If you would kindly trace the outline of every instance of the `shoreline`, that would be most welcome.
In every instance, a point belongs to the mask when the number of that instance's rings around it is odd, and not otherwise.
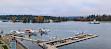
[[[92,22],[90,21],[62,21],[60,22],[50,22],[52,23],[56,23],[67,22]],[[24,22],[9,22],[12,23],[22,23]],[[98,21],[101,22],[111,22],[111,21]],[[10,23],[8,22],[0,22],[3,23]],[[45,24],[43,23],[37,23],[40,24]],[[34,22],[33,24],[35,24]],[[24,24],[25,24],[26,23],[24,23]],[[28,24],[28,23],[27,22],[27,24]]]
[[[92,22],[90,21],[73,21],[76,22]],[[111,22],[111,21],[98,21],[101,22]],[[69,21],[60,21],[63,22],[71,22]],[[52,22],[55,23],[59,23],[57,22]]]

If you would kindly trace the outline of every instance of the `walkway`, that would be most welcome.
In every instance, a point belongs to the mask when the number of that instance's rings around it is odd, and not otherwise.
[[[5,45],[6,43],[9,47],[10,45],[10,40],[13,38],[9,35],[7,35],[6,34],[5,39],[2,40],[5,42]],[[16,43],[16,49],[28,49],[19,43]]]

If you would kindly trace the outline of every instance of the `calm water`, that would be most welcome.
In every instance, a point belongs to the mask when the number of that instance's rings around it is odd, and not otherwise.
[[[64,38],[74,36],[74,32],[73,32],[74,30],[78,32],[80,32],[84,30],[85,33],[88,34],[95,34],[99,35],[99,37],[87,40],[81,42],[75,43],[68,45],[60,47],[58,48],[61,49],[111,49],[111,37],[110,39],[111,35],[111,23],[107,22],[103,23],[101,21],[101,24],[88,24],[88,22],[69,22],[53,23],[44,23],[40,24],[36,23],[2,23],[4,22],[0,23],[0,30],[1,30],[3,29],[5,33],[10,33],[11,30],[15,30],[22,29],[20,30],[24,31],[24,29],[33,29],[31,28],[38,30],[40,28],[45,28],[51,30],[49,31],[52,31],[47,34],[43,34],[41,37],[41,35],[37,33],[37,36],[32,36],[29,38],[36,39],[40,39],[49,40],[49,37],[53,37],[57,36],[59,38],[57,39]],[[18,40],[29,49],[42,49],[42,48],[38,46],[36,42],[24,41],[22,41]],[[24,36],[27,37],[29,36]]]

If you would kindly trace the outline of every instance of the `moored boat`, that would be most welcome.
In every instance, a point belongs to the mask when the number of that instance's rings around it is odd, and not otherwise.
[[[100,22],[95,20],[88,23],[92,24],[100,24]]]

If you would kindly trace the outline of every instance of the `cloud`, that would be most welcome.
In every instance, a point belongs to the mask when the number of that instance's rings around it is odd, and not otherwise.
[[[79,15],[84,16],[92,14],[110,14],[111,10],[110,4],[111,6],[110,0],[0,0],[0,14],[25,14],[40,15],[44,15],[59,16],[81,16]]]

